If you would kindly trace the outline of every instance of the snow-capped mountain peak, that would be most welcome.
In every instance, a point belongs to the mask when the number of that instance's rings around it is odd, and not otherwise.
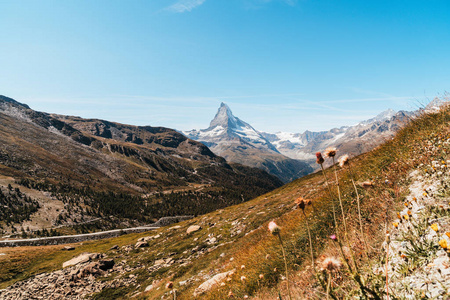
[[[382,122],[390,119],[396,115],[397,113],[396,111],[392,109],[388,109],[380,113],[376,116],[375,117],[368,120],[363,121],[358,124],[363,125],[365,125],[374,123],[378,122]]]
[[[237,122],[236,118],[233,114],[231,110],[228,105],[223,102],[222,102],[214,118],[210,123],[210,128],[216,127],[217,126],[221,126],[225,128],[230,127],[235,127]]]
[[[222,102],[214,118],[210,123],[209,129],[195,130],[184,132],[184,134],[190,138],[203,142],[211,147],[212,144],[220,144],[235,143],[236,139],[240,139],[242,142],[257,148],[262,148],[277,153],[278,151],[267,139],[262,136],[260,132],[255,129],[249,124],[234,116],[228,105]]]

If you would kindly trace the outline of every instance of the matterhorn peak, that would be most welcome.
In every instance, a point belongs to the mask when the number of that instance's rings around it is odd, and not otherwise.
[[[216,127],[217,126],[221,126],[225,128],[232,128],[236,127],[237,122],[237,118],[233,115],[232,111],[226,103],[222,102],[214,118],[211,122],[210,124],[210,128]]]

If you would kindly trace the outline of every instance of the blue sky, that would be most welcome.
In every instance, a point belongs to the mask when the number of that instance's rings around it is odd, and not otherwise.
[[[26,103],[36,110],[104,119],[138,125],[164,126],[184,130],[207,127],[222,101],[230,106],[235,115],[262,131],[273,132],[279,131],[302,132],[306,130],[324,130],[343,125],[350,125],[371,117],[388,108],[411,110],[450,89],[450,1],[426,0],[422,1],[372,0],[345,1],[329,0],[216,0],[44,1],[0,1],[0,93]]]

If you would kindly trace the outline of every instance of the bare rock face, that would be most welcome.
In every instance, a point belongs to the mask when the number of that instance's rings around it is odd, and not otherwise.
[[[99,258],[101,254],[97,253],[84,253],[70,260],[63,263],[63,268],[64,268],[87,262],[93,259]]]
[[[210,290],[215,286],[218,285],[226,279],[227,277],[235,272],[234,270],[222,273],[216,275],[210,279],[202,283],[194,292],[194,297],[196,297]]]
[[[201,226],[197,225],[193,225],[189,227],[186,232],[187,234],[191,234],[192,233],[200,230],[201,228]]]

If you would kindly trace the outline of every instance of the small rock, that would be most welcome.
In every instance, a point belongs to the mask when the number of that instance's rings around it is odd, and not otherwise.
[[[68,251],[75,250],[75,247],[71,246],[66,246],[61,250]]]
[[[140,241],[135,244],[135,248],[139,248],[148,247],[149,245],[147,241]]]
[[[188,234],[198,231],[201,229],[201,226],[197,225],[193,225],[189,227],[186,232]]]
[[[147,292],[153,289],[154,287],[152,283],[151,285],[149,285],[145,288],[144,292]]]

